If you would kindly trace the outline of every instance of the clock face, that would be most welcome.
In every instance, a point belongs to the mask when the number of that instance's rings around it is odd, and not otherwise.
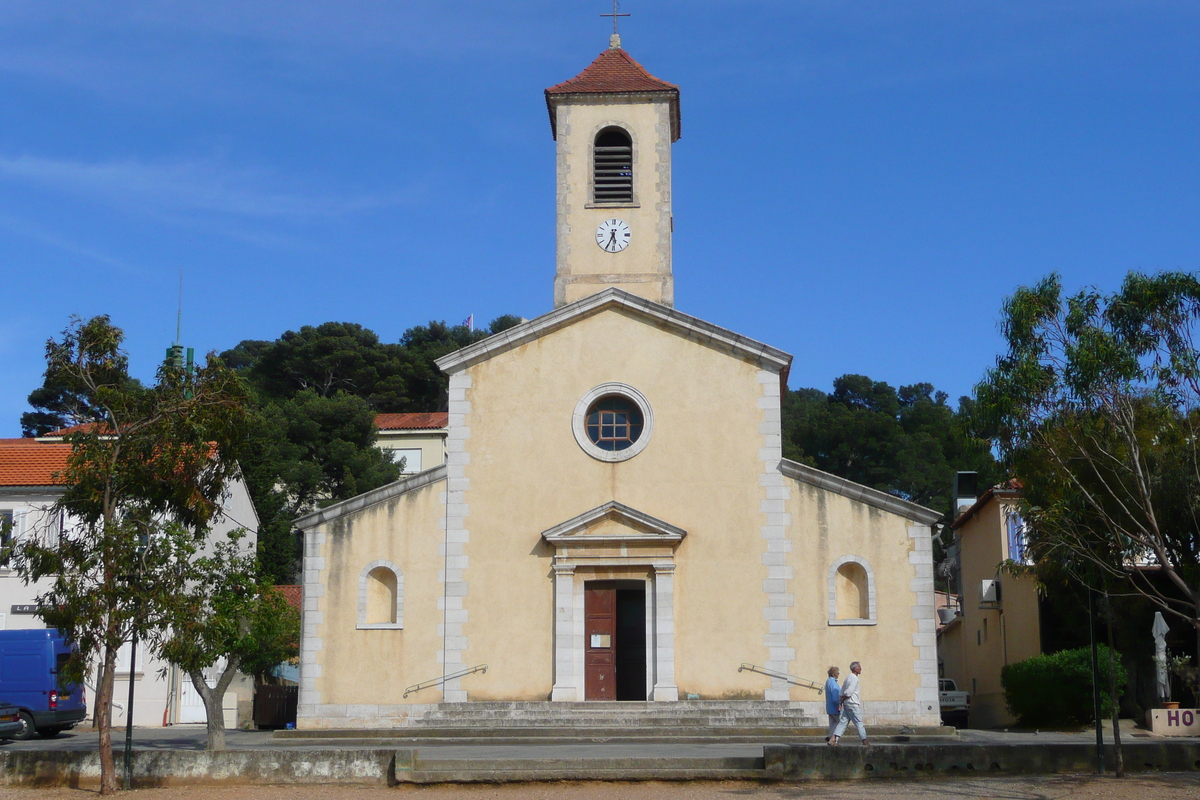
[[[627,223],[620,219],[613,218],[606,220],[599,225],[596,232],[597,245],[607,252],[612,253],[620,252],[628,246],[631,236],[631,231]]]

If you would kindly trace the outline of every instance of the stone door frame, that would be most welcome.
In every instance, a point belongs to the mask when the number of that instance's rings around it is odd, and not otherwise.
[[[554,614],[554,681],[550,701],[575,702],[584,701],[585,651],[584,583],[599,580],[632,580],[646,583],[646,623],[648,700],[677,702],[679,694],[675,678],[675,630],[674,597],[675,550],[687,534],[684,530],[612,500],[542,533],[542,538],[556,550],[552,562]]]
[[[650,688],[647,699],[657,701],[678,701],[678,688],[675,681],[674,644],[674,562],[654,560],[640,565],[623,559],[618,563],[570,563],[577,559],[556,559],[553,565],[555,614],[555,670],[551,700],[573,702],[585,700],[585,628],[584,599],[585,583],[600,580],[643,581],[646,586],[646,686]]]

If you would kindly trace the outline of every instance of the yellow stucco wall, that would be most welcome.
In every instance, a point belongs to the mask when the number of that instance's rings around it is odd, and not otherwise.
[[[443,593],[438,575],[443,563],[439,551],[441,521],[444,511],[444,481],[439,481],[320,526],[316,531],[326,536],[318,552],[326,567],[324,597],[316,598],[323,621],[314,625],[313,635],[323,643],[317,655],[321,673],[313,685],[324,704],[368,704],[389,705],[422,701],[402,696],[406,686],[442,675],[437,653],[442,648],[438,625],[443,615],[437,604]],[[403,575],[403,629],[358,629],[359,578],[366,566],[381,559],[394,563]]]
[[[912,701],[921,680],[912,667],[921,654],[912,639],[919,626],[911,611],[918,598],[911,585],[915,573],[908,557],[915,544],[908,534],[909,520],[819,488],[790,480],[791,498],[788,504],[793,526],[790,564],[794,571],[796,651],[793,674],[819,679],[831,665],[838,665],[844,677],[852,660],[862,662],[862,690],[864,703],[883,701]],[[876,602],[875,625],[830,625],[829,577],[831,565],[844,556],[855,556],[864,560],[872,572]],[[793,700],[812,699],[800,689],[792,689]]]
[[[1005,515],[1006,508],[1016,508],[1016,500],[993,498],[959,527],[962,566],[963,614],[960,633],[945,642],[945,646],[958,646],[961,652],[945,659],[946,677],[955,679],[959,689],[972,692],[970,728],[986,728],[1012,724],[1016,720],[1007,710],[1000,674],[1004,664],[1024,660],[1040,653],[1040,621],[1036,588],[1031,578],[1017,578],[999,572],[998,566],[1009,557]],[[996,607],[981,607],[980,586],[984,579],[999,580],[1001,587],[1001,601]]]
[[[673,285],[671,275],[671,168],[669,104],[665,102],[616,102],[606,97],[602,103],[574,102],[557,107],[558,241],[558,261],[555,288],[555,305],[566,304],[612,285],[658,303],[673,303]],[[619,126],[632,136],[634,155],[634,203],[629,205],[594,207],[592,200],[592,151],[595,135],[608,126]],[[627,222],[632,232],[629,246],[619,253],[608,253],[596,245],[595,228],[603,221],[615,217]]]
[[[463,631],[470,643],[466,662],[489,662],[489,672],[470,681],[471,698],[546,699],[553,679],[553,585],[550,572],[551,549],[540,542],[540,532],[613,499],[689,532],[677,551],[675,580],[676,676],[680,691],[721,696],[744,684],[750,692],[756,682],[737,679],[737,665],[761,653],[764,633],[760,525],[758,474],[762,473],[758,368],[611,310],[471,367],[468,467],[470,617]],[[654,411],[654,429],[648,446],[630,461],[602,463],[583,452],[572,434],[571,418],[578,400],[597,385],[612,381],[625,383],[644,393]]]

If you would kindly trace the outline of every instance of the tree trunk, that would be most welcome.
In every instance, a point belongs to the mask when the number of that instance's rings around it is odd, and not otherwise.
[[[95,686],[96,696],[96,706],[93,707],[93,716],[92,729],[98,731],[101,724],[100,722],[101,718],[98,709],[100,687],[103,683],[107,672],[105,668],[105,660],[103,657],[98,667]],[[111,712],[109,716],[111,721]]]
[[[99,754],[101,770],[100,795],[114,794],[117,790],[117,783],[115,773],[115,765],[112,748],[112,705],[114,686],[114,676],[117,652],[115,648],[105,645],[101,674],[97,692],[96,708],[94,713],[99,729]]]
[[[1111,601],[1106,588],[1105,593],[1105,615],[1108,640],[1109,676],[1109,690],[1112,707],[1112,720],[1114,743],[1114,773],[1117,778],[1124,777],[1123,751],[1120,734],[1119,720],[1120,716],[1120,709],[1116,678],[1114,640],[1112,620],[1112,608]]]
[[[208,751],[222,751],[227,749],[223,713],[223,697],[240,664],[240,658],[230,658],[215,687],[209,687],[203,676],[203,670],[189,670],[188,674],[205,705],[206,713],[207,747]]]

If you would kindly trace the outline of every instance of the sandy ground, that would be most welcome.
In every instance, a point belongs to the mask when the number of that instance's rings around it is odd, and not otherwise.
[[[919,800],[926,797],[947,800],[1146,800],[1200,797],[1200,773],[1136,775],[1119,780],[1109,777],[1083,776],[1052,776],[976,779],[969,781],[930,779],[898,781],[773,784],[746,782],[567,782],[485,785],[401,786],[393,789],[328,786],[270,786],[190,787],[136,790],[128,796],[135,800],[362,800],[741,800],[746,797],[779,800],[818,798],[824,800]],[[7,800],[85,800],[99,796],[94,791],[62,788],[42,789],[0,788],[0,798]]]

